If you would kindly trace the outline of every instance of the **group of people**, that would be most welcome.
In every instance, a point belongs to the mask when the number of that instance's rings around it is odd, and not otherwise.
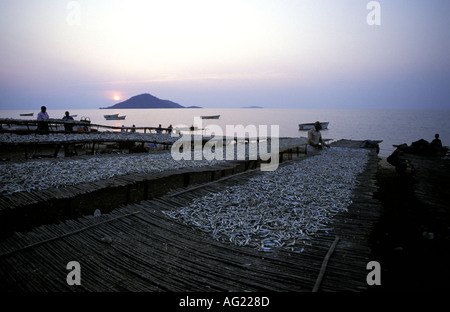
[[[330,147],[329,145],[325,143],[323,139],[320,131],[322,128],[319,121],[317,121],[314,126],[314,128],[308,131],[308,145],[315,147],[315,148]],[[46,111],[46,107],[42,106],[40,111],[37,116],[37,120],[40,121],[48,120],[49,116]],[[65,111],[65,116],[61,119],[65,121],[74,120],[70,115],[69,111]],[[39,123],[39,129],[42,130],[48,131],[48,123]],[[65,124],[65,131],[72,132],[72,125],[69,124]],[[161,124],[159,126],[156,130],[157,133],[160,134],[163,132]],[[170,124],[167,131],[170,134],[173,128]],[[135,129],[131,129],[131,132],[135,132]],[[191,126],[192,130],[195,127]],[[122,132],[125,132],[124,129],[122,129]],[[124,128],[123,124],[121,128]],[[135,125],[132,126],[135,128]]]
[[[405,143],[398,146],[394,152],[389,156],[387,158],[387,162],[395,167],[398,173],[405,173],[408,166],[407,161],[400,156],[401,152],[405,152],[409,154],[413,154],[423,156],[433,156],[440,155],[444,151],[442,143],[439,138],[439,134],[435,134],[434,139],[430,143],[423,139],[414,142],[409,146]]]
[[[434,154],[439,151],[442,147],[442,143],[439,138],[439,134],[435,134],[434,139],[429,143],[424,140],[420,140],[412,144],[410,148],[412,151],[418,154]],[[314,125],[314,128],[308,131],[308,139],[307,143],[311,146],[317,148],[330,147],[330,145],[326,144],[323,139],[320,131],[322,128],[320,122],[316,121]],[[365,142],[371,143],[370,140],[366,140]]]
[[[307,144],[317,149],[321,149],[324,147],[330,148],[330,145],[326,144],[323,139],[320,130],[322,130],[322,127],[319,121],[317,121],[312,129],[308,131]],[[420,149],[420,153],[433,153],[438,150],[442,148],[442,143],[439,138],[439,134],[435,134],[435,137],[431,143],[426,142],[426,144],[419,144],[425,140],[421,140],[412,144],[411,149]],[[44,121],[49,119],[49,116],[47,112],[46,106],[42,106],[40,111],[37,116],[37,121]],[[38,130],[48,131],[48,123],[44,122],[38,124]],[[67,121],[74,120],[68,111],[66,111],[64,116],[63,116],[62,120]],[[64,124],[65,131],[70,132],[72,131],[72,124]],[[159,126],[156,130],[157,134],[161,134],[163,130],[160,123]],[[172,131],[172,125],[169,125],[167,132],[170,134]],[[133,128],[131,132],[136,132]],[[121,131],[124,132],[125,128]],[[135,128],[135,125],[132,126]]]
[[[159,124],[158,128],[155,129],[155,130],[157,134],[161,134],[163,133],[163,129],[161,124]],[[172,125],[169,125],[166,131],[169,135],[171,133],[173,128]],[[136,127],[134,124],[130,130],[131,133],[135,133],[136,131]],[[122,133],[127,132],[127,130],[123,124],[122,127],[121,131]]]
[[[162,126],[160,123],[158,127],[156,130],[156,131],[158,134],[162,134],[163,132]],[[171,123],[167,128],[167,133],[169,134],[173,133],[172,132],[173,127]]]
[[[37,118],[38,121],[45,121],[49,119],[49,113],[48,115],[46,106],[41,106],[41,111],[38,113]],[[38,130],[44,131],[48,131],[49,127],[47,122],[41,122],[39,123],[38,124]],[[71,117],[69,111],[66,111],[65,114],[62,119],[63,121],[67,121],[74,120],[72,116]],[[70,124],[65,124],[64,127],[66,132],[70,132],[73,130],[73,126]]]

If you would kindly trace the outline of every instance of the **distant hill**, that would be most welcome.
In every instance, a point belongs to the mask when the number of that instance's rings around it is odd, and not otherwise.
[[[240,107],[243,108],[252,108],[257,109],[262,108],[264,107],[256,106],[249,106],[245,107]]]
[[[167,100],[163,100],[156,97],[150,94],[147,93],[135,96],[134,96],[125,101],[121,102],[109,107],[105,107],[105,109],[134,109],[155,108],[185,108],[182,106],[174,102]]]

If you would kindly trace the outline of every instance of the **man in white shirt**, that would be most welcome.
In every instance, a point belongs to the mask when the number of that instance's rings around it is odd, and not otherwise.
[[[42,106],[40,111],[37,116],[37,120],[45,120],[49,119],[49,116],[47,112],[46,111],[46,106]]]
[[[314,128],[308,131],[308,145],[310,145],[316,148],[321,148],[324,146],[329,148],[330,146],[325,143],[322,138],[320,130],[322,129],[320,122],[317,121],[314,125]]]
[[[44,106],[42,106],[40,111],[37,116],[37,120],[39,121],[48,120],[49,118],[49,116],[47,112],[46,111],[46,107]],[[40,122],[38,125],[38,130],[47,131],[49,130],[48,123],[44,122]]]

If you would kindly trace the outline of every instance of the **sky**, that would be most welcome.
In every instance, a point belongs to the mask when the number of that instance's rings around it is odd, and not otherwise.
[[[35,109],[44,104],[49,109],[92,109],[108,106],[145,92],[187,106],[200,106],[206,108],[231,108],[247,106],[261,106],[267,108],[395,109],[450,109],[450,0],[392,0],[386,1],[344,0],[95,0],[66,1],[62,0],[1,0],[0,5],[0,110]]]

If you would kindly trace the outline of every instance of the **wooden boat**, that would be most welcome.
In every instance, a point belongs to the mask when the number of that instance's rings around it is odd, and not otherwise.
[[[105,114],[105,118],[107,120],[123,120],[127,117],[124,115],[125,116],[120,116],[117,114],[118,115],[115,115],[107,116],[107,118]]]
[[[299,124],[299,130],[309,130],[314,128],[315,123],[302,123],[304,124]],[[329,122],[320,122],[321,126],[322,126],[322,130],[327,129],[329,124]]]
[[[105,120],[106,119],[111,118],[118,117],[119,114],[113,114],[111,115],[104,115]]]
[[[197,126],[192,126],[190,127],[177,127],[172,129],[173,133],[177,133],[181,134],[183,132],[191,132],[189,133],[200,131],[206,130],[204,128],[200,128]]]
[[[35,114],[33,113],[24,113],[20,114],[20,116],[32,116]]]
[[[201,116],[201,119],[219,119],[220,117],[220,115],[211,115],[207,116]]]

